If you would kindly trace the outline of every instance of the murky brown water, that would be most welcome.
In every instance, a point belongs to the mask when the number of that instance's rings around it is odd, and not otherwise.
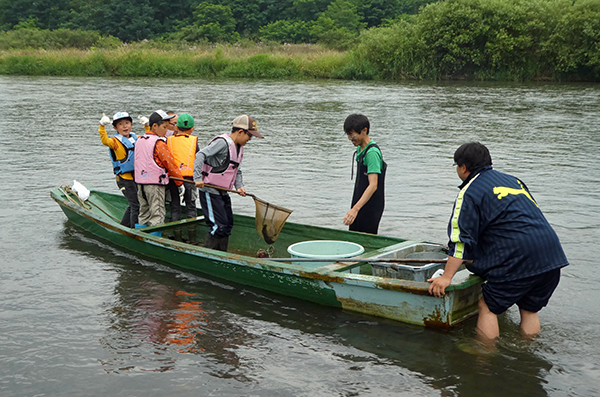
[[[0,396],[78,396],[85,395],[146,396],[172,395],[267,396],[367,395],[434,396],[511,395],[591,396],[600,394],[598,331],[600,324],[600,282],[595,249],[600,236],[600,134],[598,128],[600,85],[544,84],[305,82],[225,81],[0,77],[0,92],[3,186],[1,191],[0,334]],[[360,111],[371,118],[371,136],[377,141],[388,164],[386,207],[380,233],[411,239],[446,242],[446,225],[459,182],[452,164],[452,152],[465,141],[477,139],[489,146],[497,169],[522,177],[557,231],[572,264],[563,271],[563,279],[549,306],[541,312],[543,331],[534,342],[524,342],[518,335],[518,311],[511,309],[501,320],[502,335],[496,355],[474,354],[473,320],[445,333],[326,308],[272,294],[210,280],[134,256],[100,242],[71,225],[49,196],[50,189],[77,180],[91,188],[116,192],[106,148],[100,144],[96,125],[103,112],[111,114],[119,110],[146,115],[158,108],[189,112],[195,117],[202,142],[228,130],[232,119],[243,112],[254,116],[266,139],[249,142],[243,167],[247,190],[266,200],[294,210],[290,221],[340,228],[351,197],[350,169],[352,148],[341,128],[347,114]],[[234,210],[253,215],[254,203],[248,198],[234,197]]]

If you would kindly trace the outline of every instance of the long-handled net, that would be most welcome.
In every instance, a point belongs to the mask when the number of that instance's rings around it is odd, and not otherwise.
[[[267,244],[273,244],[276,240],[284,225],[289,216],[293,211],[282,207],[271,204],[259,198],[252,194],[246,193],[246,196],[251,196],[254,200],[256,208],[255,220],[257,233],[264,239]],[[213,188],[239,194],[238,191],[225,188],[209,184],[205,184],[206,187]],[[188,180],[174,177],[169,178],[187,183],[195,183]]]
[[[292,213],[292,210],[277,206],[260,199],[253,195],[251,195],[254,200],[256,208],[255,220],[256,224],[256,229],[259,235],[264,239],[267,244],[273,244],[276,240],[290,214]]]

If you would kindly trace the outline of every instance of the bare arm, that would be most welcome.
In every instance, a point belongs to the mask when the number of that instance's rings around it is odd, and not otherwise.
[[[376,191],[378,187],[378,180],[379,174],[375,173],[369,173],[368,178],[369,184],[356,204],[347,213],[344,218],[344,224],[348,225],[352,224],[355,220],[360,210],[370,199]]]
[[[443,275],[438,277],[434,279],[429,279],[426,281],[431,282],[429,289],[429,293],[439,298],[445,294],[445,290],[451,283],[453,277],[456,273],[462,264],[463,260],[452,256],[449,256],[445,267]]]

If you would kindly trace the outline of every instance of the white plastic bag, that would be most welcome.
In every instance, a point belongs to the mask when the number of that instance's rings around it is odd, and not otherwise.
[[[74,180],[74,182],[71,188],[74,192],[75,191],[81,200],[86,201],[90,196],[90,191],[84,186],[80,183],[78,181]]]
[[[441,276],[442,274],[443,276],[444,270],[445,269],[440,269],[436,270],[431,277],[431,279],[434,279]]]

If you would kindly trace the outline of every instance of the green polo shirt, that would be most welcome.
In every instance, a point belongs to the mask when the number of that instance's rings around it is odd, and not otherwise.
[[[363,162],[367,168],[367,174],[374,173],[380,174],[381,172],[383,161],[381,151],[377,148],[373,148],[368,150],[363,161]],[[356,152],[356,158],[360,158],[359,157],[363,151],[359,145]],[[376,143],[371,139],[367,145],[364,150],[366,150],[371,145]]]

